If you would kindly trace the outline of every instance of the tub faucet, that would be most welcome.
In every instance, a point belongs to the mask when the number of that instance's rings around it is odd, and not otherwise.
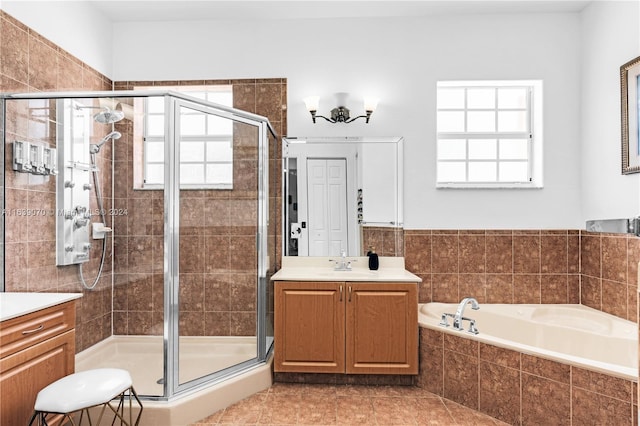
[[[464,310],[467,304],[471,303],[473,310],[479,310],[479,305],[476,299],[471,297],[465,297],[460,303],[457,308],[455,315],[454,314],[453,328],[457,330],[463,330],[462,323],[463,316]]]

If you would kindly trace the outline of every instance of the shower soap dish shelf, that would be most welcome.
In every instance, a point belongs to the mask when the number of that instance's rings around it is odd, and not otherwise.
[[[95,239],[104,239],[107,233],[108,233],[112,232],[112,228],[105,226],[105,224],[100,222],[94,222],[96,223],[92,223],[92,238]]]

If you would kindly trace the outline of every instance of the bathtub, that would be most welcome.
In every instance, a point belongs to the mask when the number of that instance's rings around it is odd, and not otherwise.
[[[443,313],[455,313],[458,304],[428,303],[419,305],[418,319],[420,326],[486,343],[492,345],[618,377],[634,382],[638,382],[638,329],[636,324],[582,305],[567,304],[549,305],[504,304],[481,304],[479,310],[472,310],[470,304],[465,308],[464,316],[475,320],[479,334],[475,335],[439,325]],[[468,330],[468,324],[465,320],[463,327]],[[452,325],[452,318],[447,321]]]

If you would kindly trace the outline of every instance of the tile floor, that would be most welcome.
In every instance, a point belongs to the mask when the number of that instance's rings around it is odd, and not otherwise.
[[[506,424],[483,414],[442,398],[417,387],[393,386],[316,385],[275,383],[270,389],[263,391],[215,413],[190,426],[227,425],[425,425],[456,425],[461,426],[506,425]]]

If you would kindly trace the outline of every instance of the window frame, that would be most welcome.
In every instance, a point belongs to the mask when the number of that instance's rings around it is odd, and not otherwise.
[[[233,120],[231,124],[231,133],[227,134],[217,133],[213,135],[206,134],[209,124],[205,118],[205,134],[201,135],[180,136],[180,142],[204,142],[204,155],[202,161],[186,161],[180,160],[180,166],[192,164],[202,165],[204,169],[204,183],[180,183],[180,188],[184,190],[233,190],[233,157]],[[164,181],[157,183],[147,183],[148,165],[164,165],[165,161],[148,161],[147,149],[148,143],[164,143],[165,135],[148,135],[148,119],[154,115],[164,115],[165,113],[152,114],[148,113],[148,99],[144,99],[144,121],[142,135],[143,146],[142,153],[142,173],[141,186],[135,189],[146,190],[160,190],[164,188]],[[192,92],[208,93],[215,92],[227,92],[231,94],[231,105],[220,104],[232,108],[233,100],[233,85],[213,85],[211,86],[163,86],[162,89],[181,91],[188,94]],[[207,161],[207,142],[229,142],[231,146],[231,155],[229,161]],[[231,165],[231,182],[206,183],[207,178],[207,165],[222,164]],[[156,90],[158,86],[136,88]],[[213,114],[211,115],[225,119],[230,118]],[[204,114],[208,112],[198,111]]]
[[[436,188],[480,188],[484,189],[501,188],[543,188],[542,173],[542,80],[496,80],[494,81],[438,81],[436,87]],[[518,132],[510,131],[498,132],[498,116],[500,111],[523,111],[523,108],[500,108],[498,102],[498,89],[505,88],[522,88],[527,90],[526,111],[527,115],[526,120],[527,130]],[[475,112],[490,111],[495,112],[495,131],[483,131],[470,132],[466,131],[469,111]],[[437,116],[440,111],[460,111],[464,113],[464,125],[465,131],[457,131],[439,132]],[[526,140],[527,145],[526,149],[527,159],[500,159],[500,140],[515,139]],[[467,90],[477,88],[494,89],[494,108],[469,108],[467,100]],[[443,88],[464,89],[464,108],[439,108],[437,102],[438,90]],[[499,181],[500,164],[519,162],[527,162],[527,181]],[[496,164],[496,180],[486,181],[475,181],[469,180],[469,164],[488,162]],[[495,140],[495,154],[492,158],[482,159],[469,159],[469,145],[471,140]],[[465,148],[465,159],[440,159],[440,140],[464,140]],[[438,181],[440,163],[464,163],[466,181]]]

